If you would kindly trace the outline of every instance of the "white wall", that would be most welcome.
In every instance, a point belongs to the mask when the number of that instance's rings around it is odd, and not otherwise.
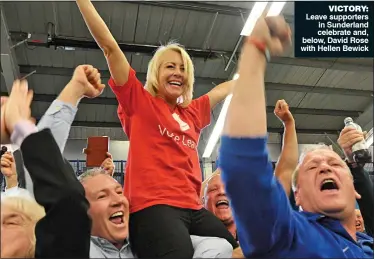
[[[66,159],[71,160],[86,160],[86,155],[82,153],[83,149],[86,148],[87,144],[87,140],[68,140],[68,141],[64,150],[64,155]],[[111,140],[110,143],[109,147],[109,151],[112,155],[114,160],[127,160],[128,154],[129,145],[129,141],[117,141]]]
[[[69,160],[86,160],[86,156],[82,153],[83,149],[87,146],[87,140],[68,140],[64,152],[64,156]],[[110,143],[110,152],[112,155],[114,160],[127,160],[128,154],[129,145],[129,141],[116,141],[112,140]],[[277,161],[281,151],[281,147],[279,143],[267,143],[269,154],[271,161]],[[304,144],[300,144],[299,147],[299,154],[306,148],[310,147],[315,145]],[[216,160],[216,151],[212,159]]]

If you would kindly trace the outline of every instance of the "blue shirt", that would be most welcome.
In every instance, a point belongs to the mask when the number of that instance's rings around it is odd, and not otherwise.
[[[273,174],[272,164],[269,162],[268,153],[266,145],[267,137],[253,138],[231,138],[223,135],[221,142],[220,157],[220,166],[227,194],[230,198],[242,250],[246,257],[306,258],[373,258],[373,239],[362,233],[357,233],[357,242],[353,240],[338,220],[314,213],[300,212],[293,210],[282,186]]]

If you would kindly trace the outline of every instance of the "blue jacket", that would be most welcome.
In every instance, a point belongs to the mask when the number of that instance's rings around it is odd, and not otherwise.
[[[245,257],[306,258],[373,258],[373,239],[362,233],[357,233],[357,243],[350,237],[339,221],[322,215],[304,212],[300,212],[293,210],[282,186],[274,176],[272,166],[268,159],[267,138],[231,138],[223,136],[221,142],[220,154],[219,158],[223,181],[226,186],[226,190],[230,199],[237,227],[239,239]]]

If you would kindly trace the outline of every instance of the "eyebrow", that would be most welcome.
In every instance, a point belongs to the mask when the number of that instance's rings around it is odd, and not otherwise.
[[[13,213],[11,214],[10,214],[4,217],[6,220],[15,219],[21,219],[23,221],[25,220],[24,216],[23,218],[22,215],[14,213]]]
[[[333,156],[328,156],[327,158],[327,162],[337,162],[341,164],[346,163],[341,159],[339,159]],[[323,160],[320,158],[315,158],[308,160],[306,163],[306,165],[308,165],[312,163],[319,163]]]
[[[97,191],[92,191],[93,194],[97,194],[101,192],[107,192],[111,190],[111,188],[102,188],[104,189],[95,190]],[[117,186],[113,189],[116,190],[121,189],[122,191],[122,186],[120,185],[115,185]]]
[[[165,61],[164,64],[170,64],[177,65],[177,63],[169,61]],[[184,67],[184,64],[180,64],[181,67]]]

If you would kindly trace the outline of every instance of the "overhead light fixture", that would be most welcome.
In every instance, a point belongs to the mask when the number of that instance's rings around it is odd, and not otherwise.
[[[367,133],[366,138],[366,144],[367,148],[368,148],[373,145],[374,141],[373,130],[373,128]]]
[[[249,36],[252,31],[254,27],[256,22],[260,16],[261,16],[265,9],[268,4],[268,2],[266,1],[264,2],[257,2],[255,3],[243,28],[241,34],[243,36]]]
[[[224,125],[226,114],[226,110],[227,112],[232,97],[232,93],[226,97],[226,98],[223,104],[222,109],[217,120],[213,130],[209,139],[207,145],[203,154],[203,158],[209,158],[211,155],[221,133]],[[239,74],[236,73],[233,78],[231,79],[236,80],[239,78]]]
[[[280,14],[282,10],[286,3],[287,2],[273,2],[269,9],[268,14],[267,12],[267,16],[276,16]]]
[[[203,158],[209,158],[211,155],[215,146],[218,141],[224,126],[225,119],[230,102],[232,98],[232,93],[225,100],[218,118],[203,154]],[[267,0],[266,2],[256,2],[254,5],[241,33],[242,36],[246,36],[250,35],[254,27],[257,20],[262,14],[266,8],[268,4]],[[276,16],[280,14],[286,2],[273,2],[266,16]],[[233,75],[233,81],[239,78],[238,74]]]

